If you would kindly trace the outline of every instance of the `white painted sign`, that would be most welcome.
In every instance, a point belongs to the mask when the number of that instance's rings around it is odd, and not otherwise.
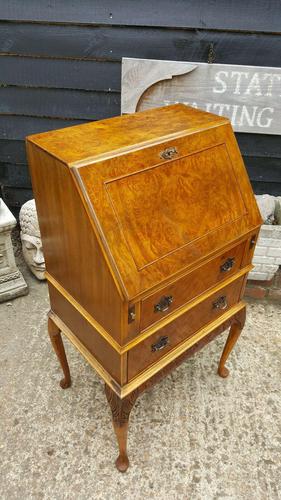
[[[270,134],[281,135],[281,68],[261,67],[234,65],[152,60],[142,59],[122,58],[122,83],[121,106],[122,113],[130,113],[141,110],[172,104],[179,102],[199,108],[209,112],[228,117],[235,131],[240,132]]]

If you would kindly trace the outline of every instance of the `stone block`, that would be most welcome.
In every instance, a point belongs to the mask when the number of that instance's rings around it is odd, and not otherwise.
[[[267,281],[272,279],[277,271],[278,271],[278,265],[264,265],[256,269],[256,265],[254,268],[248,275],[249,279],[254,280],[258,280]]]
[[[268,244],[265,246],[277,248],[281,248],[281,240],[279,239],[268,239]]]
[[[254,267],[253,271],[250,272],[262,272],[264,268],[264,265],[262,264],[254,264],[253,262]]]
[[[264,247],[272,246],[272,242],[275,241],[274,239],[270,238],[259,237],[257,242],[257,246],[266,246]]]
[[[262,238],[272,238],[273,236],[273,227],[275,226],[269,225],[262,225],[261,228],[259,235]]]
[[[264,272],[275,273],[278,271],[278,266],[279,268],[278,264],[267,264],[262,266],[262,270],[264,270]]]
[[[271,257],[276,257],[280,259],[281,259],[281,246],[279,247],[274,247],[268,248],[268,256]],[[281,240],[280,243],[281,245]]]
[[[260,272],[251,271],[248,276],[250,278],[248,279],[258,280],[262,280],[266,281],[271,278],[268,278],[268,273],[264,273]]]
[[[271,236],[275,239],[277,239],[281,241],[281,227],[279,226],[273,226],[273,233],[272,231],[273,236]]]
[[[253,261],[254,265],[255,263],[260,264],[274,264],[275,262],[275,261],[274,257],[262,256],[258,256],[254,255]]]
[[[255,249],[255,256],[265,256],[267,254],[268,248],[269,247],[265,246],[257,245]]]

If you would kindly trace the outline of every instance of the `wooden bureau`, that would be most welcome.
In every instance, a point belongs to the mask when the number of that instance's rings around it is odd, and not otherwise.
[[[104,380],[107,398],[112,410],[113,422],[119,446],[119,454],[116,464],[119,471],[125,471],[129,465],[126,447],[128,420],[131,408],[140,393],[225,329],[231,328],[217,371],[223,378],[228,375],[225,363],[244,325],[245,307],[242,297],[253,254],[261,219],[244,165],[230,124],[227,119],[181,105],[175,105],[31,136],[27,138],[27,149],[45,256],[51,307],[48,323],[50,337],[64,372],[61,388],[71,386],[70,374],[61,337],[62,331]]]

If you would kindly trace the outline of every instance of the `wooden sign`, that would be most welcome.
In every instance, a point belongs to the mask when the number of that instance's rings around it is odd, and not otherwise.
[[[181,102],[229,118],[235,131],[240,132],[281,135],[281,68],[187,62],[151,60],[144,59],[122,58],[122,84],[121,107],[122,113],[131,113],[142,110]]]

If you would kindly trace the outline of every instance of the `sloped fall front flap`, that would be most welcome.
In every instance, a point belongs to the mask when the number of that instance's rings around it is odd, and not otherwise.
[[[244,165],[230,125],[224,124],[207,130],[185,135],[167,142],[161,142],[144,149],[126,153],[84,166],[73,167],[73,171],[89,209],[89,213],[92,219],[113,270],[117,277],[127,298],[131,299],[146,290],[191,266],[244,235],[260,224],[260,217]],[[173,156],[163,160],[163,151],[172,150]]]

